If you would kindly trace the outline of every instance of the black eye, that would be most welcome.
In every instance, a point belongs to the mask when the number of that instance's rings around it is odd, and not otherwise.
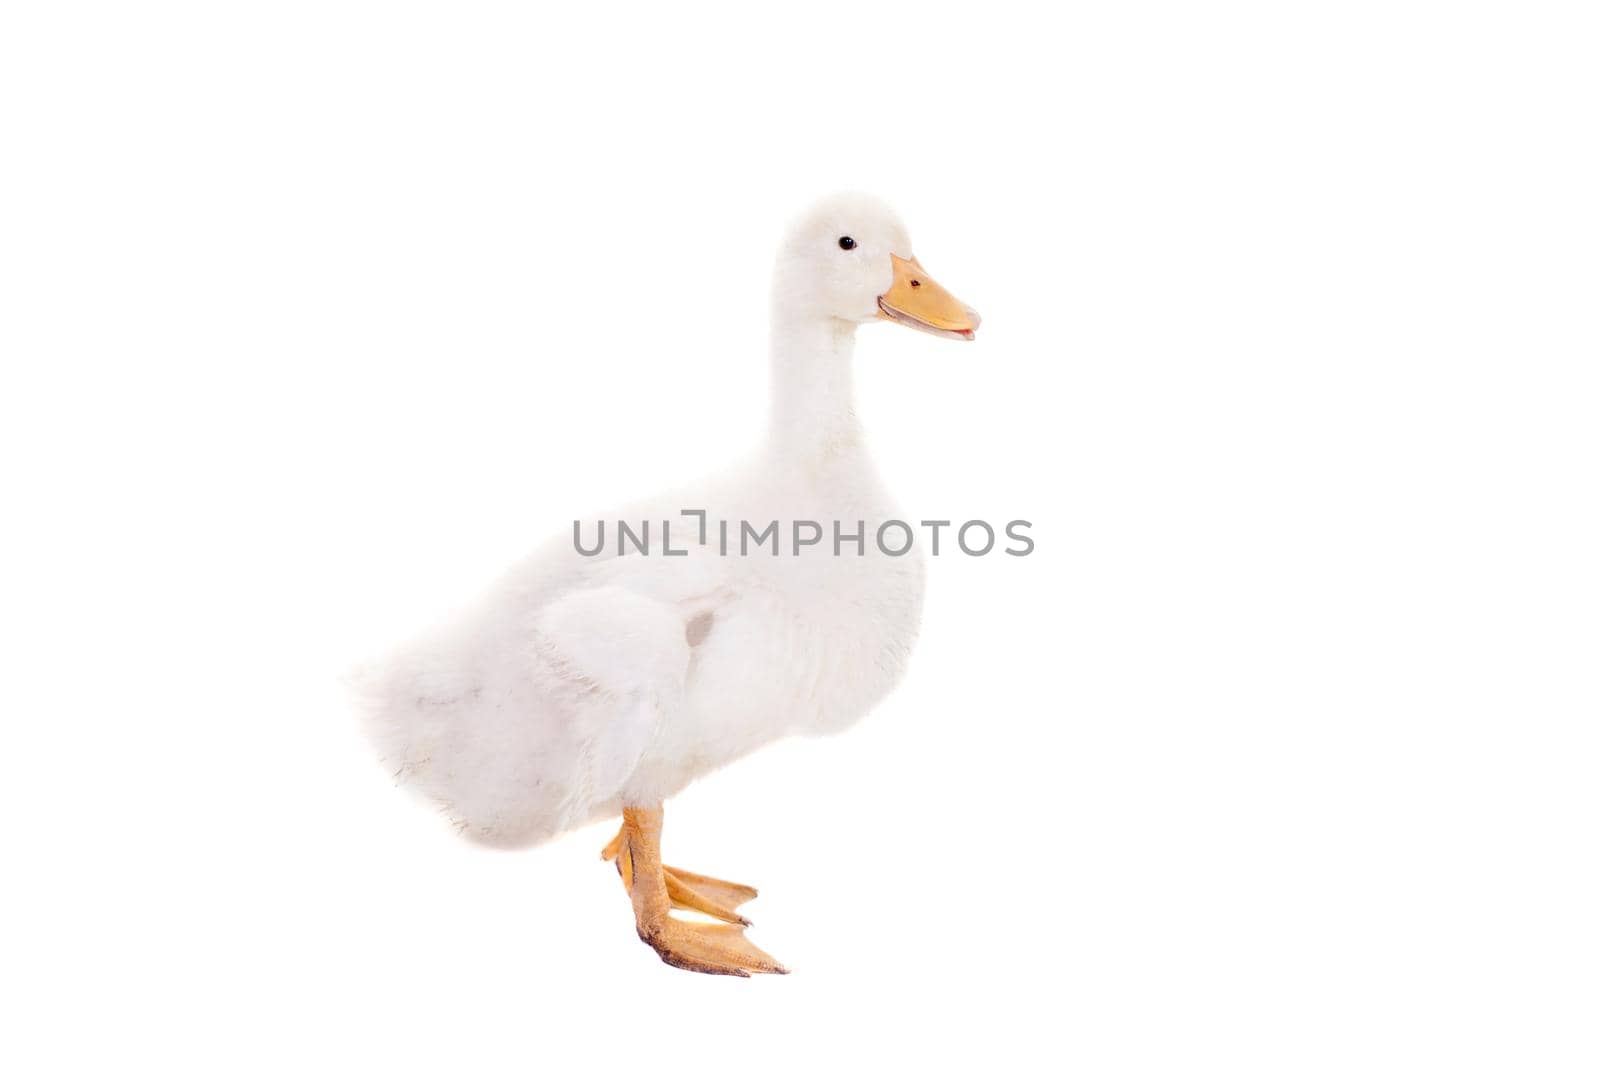
[[[838,244],[841,249],[848,251],[856,247],[856,240],[852,237],[847,235],[839,237]]]

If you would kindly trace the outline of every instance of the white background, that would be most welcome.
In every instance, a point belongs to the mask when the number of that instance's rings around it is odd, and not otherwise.
[[[1597,37],[1580,4],[866,5],[723,8],[343,3],[87,5],[9,5],[0,20],[0,423],[5,471],[3,1050],[7,1062],[436,1063],[1040,1061],[1104,1064],[1595,1063],[1597,1034],[1597,593],[1597,284],[1600,280]],[[986,318],[973,346],[876,325],[859,342],[860,405],[886,478],[914,517],[1033,521],[1033,556],[934,560],[924,634],[908,680],[863,726],[832,740],[784,743],[700,782],[667,806],[668,862],[760,885],[753,936],[795,973],[743,982],[671,971],[638,942],[598,825],[530,853],[481,852],[389,785],[363,748],[336,680],[349,663],[446,611],[570,519],[697,477],[756,441],[764,415],[767,268],[783,221],[816,195],[844,186],[877,191],[903,212],[924,265]]]

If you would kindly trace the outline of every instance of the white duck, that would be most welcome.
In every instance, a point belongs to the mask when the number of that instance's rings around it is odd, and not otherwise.
[[[880,201],[843,194],[817,204],[793,225],[776,260],[772,305],[772,406],[769,438],[750,464],[734,476],[627,511],[633,531],[650,518],[656,539],[647,552],[579,554],[576,531],[513,570],[466,620],[413,646],[373,675],[366,692],[372,733],[390,769],[441,805],[465,834],[492,845],[524,847],[593,820],[622,815],[622,828],[607,850],[632,898],[638,933],[670,965],[711,973],[784,972],[778,962],[746,940],[736,908],[757,894],[754,889],[661,865],[662,803],[698,776],[786,735],[836,732],[860,719],[898,683],[917,635],[925,584],[920,549],[898,556],[884,552],[873,532],[897,514],[868,457],[853,405],[852,358],[857,325],[886,318],[944,336],[971,340],[980,319],[921,270],[899,219]],[[741,554],[742,521],[758,533],[779,522],[779,553],[770,541]],[[795,548],[800,539],[794,520],[819,523],[822,543]],[[689,923],[669,916],[670,907],[691,908],[723,922]],[[671,556],[662,553],[661,521],[671,518]],[[886,547],[897,550],[905,538],[891,528]],[[705,518],[681,516],[680,509],[705,509]],[[588,523],[585,549],[599,525]]]

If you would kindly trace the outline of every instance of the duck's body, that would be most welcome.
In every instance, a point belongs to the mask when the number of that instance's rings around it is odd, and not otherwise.
[[[901,519],[868,457],[853,407],[851,372],[856,325],[880,316],[970,340],[978,319],[921,272],[898,221],[879,204],[856,196],[825,201],[795,227],[780,255],[773,298],[773,407],[769,438],[749,464],[723,479],[604,517],[612,535],[595,557],[580,553],[577,538],[562,537],[510,573],[465,620],[415,644],[373,675],[367,690],[372,734],[395,774],[436,801],[467,835],[494,845],[525,847],[592,820],[623,815],[624,829],[610,849],[633,896],[639,932],[670,964],[719,973],[779,970],[777,964],[732,929],[688,926],[666,916],[669,902],[742,924],[734,909],[755,890],[659,866],[660,803],[697,777],[786,735],[836,732],[863,717],[902,677],[919,627],[924,585],[923,557],[897,533],[876,536],[885,520]],[[649,551],[618,554],[617,521],[637,534],[649,522]],[[600,519],[579,525],[591,550]],[[777,543],[751,541],[775,523]],[[661,527],[671,521],[670,554]]]
[[[859,720],[900,680],[915,641],[923,598],[924,568],[919,550],[889,557],[874,543],[879,521],[896,516],[861,451],[854,449],[820,466],[777,469],[758,464],[709,493],[704,489],[608,516],[604,551],[585,559],[565,536],[511,571],[466,618],[404,650],[375,680],[373,725],[385,759],[398,776],[438,802],[465,834],[507,848],[532,845],[570,828],[619,814],[625,805],[669,798],[697,777],[787,735],[833,733]],[[789,514],[812,519],[824,530],[823,542],[793,555]],[[649,523],[650,555],[616,553],[616,519],[637,533]],[[777,518],[780,556],[771,555],[772,538],[740,555],[741,521],[760,534]],[[833,520],[850,536],[865,522],[861,557],[850,540],[832,554]],[[686,503],[706,511],[707,544],[699,545],[700,518],[678,513]],[[671,549],[686,556],[662,556],[662,520],[671,520]],[[586,547],[593,548],[602,519],[581,524]],[[728,553],[720,553],[723,521],[728,529]]]

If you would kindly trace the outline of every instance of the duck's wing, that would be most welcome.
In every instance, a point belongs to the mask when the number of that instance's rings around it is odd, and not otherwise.
[[[698,600],[693,603],[664,601],[619,584],[577,589],[547,604],[535,619],[539,668],[554,684],[572,695],[569,706],[586,757],[590,796],[597,800],[614,795],[633,773],[663,720],[683,698],[697,619],[708,614]]]

